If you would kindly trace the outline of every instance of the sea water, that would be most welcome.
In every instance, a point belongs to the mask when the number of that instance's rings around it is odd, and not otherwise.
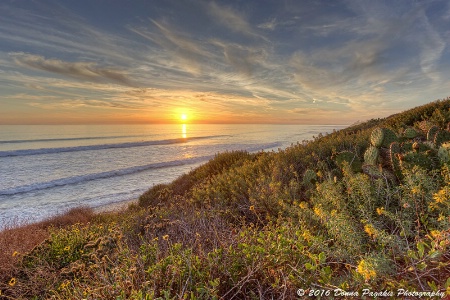
[[[0,229],[15,225],[39,221],[52,216],[63,213],[72,208],[83,206],[95,209],[135,199],[151,187],[157,184],[170,182],[179,176],[206,162],[220,152],[236,150],[244,150],[249,152],[266,151],[278,151],[298,142],[310,139],[320,133],[327,133],[346,127],[331,125],[220,125],[179,124],[175,125],[0,125]]]

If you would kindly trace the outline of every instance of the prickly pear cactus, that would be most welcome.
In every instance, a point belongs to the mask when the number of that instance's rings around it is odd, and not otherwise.
[[[412,152],[405,153],[400,163],[402,168],[409,169],[410,169],[415,165],[425,169],[432,169],[434,165],[434,161],[428,156],[424,153],[420,152],[416,152],[410,151]]]
[[[436,126],[432,126],[432,128],[431,126],[427,132],[427,141],[434,142],[434,139],[436,134],[439,130],[440,129]]]
[[[449,141],[450,139],[450,133],[448,132],[439,130],[435,135],[433,141],[436,147],[440,147],[442,143]]]
[[[400,145],[401,151],[402,152],[408,152],[412,150],[413,143],[411,142],[405,142]]]
[[[352,152],[350,151],[342,151],[335,156],[335,159],[338,166],[342,168],[344,162],[347,162],[350,166],[353,172],[360,172],[361,170],[362,164],[358,157]]]
[[[438,157],[441,164],[449,163],[450,161],[450,142],[449,142],[442,144],[439,148],[438,153]]]
[[[418,135],[417,131],[413,128],[409,127],[410,128],[406,128],[404,132],[404,137],[406,137],[408,139],[413,139],[417,137]]]
[[[399,141],[396,135],[392,130],[385,128],[380,128],[378,127],[373,130],[371,134],[371,144],[375,147],[383,147],[388,148],[391,143],[395,141]]]
[[[379,151],[376,147],[372,146],[369,146],[371,147],[368,147],[364,154],[364,160],[365,164],[372,165],[377,165],[379,161]]]
[[[386,170],[384,170],[376,166],[372,165],[364,165],[362,168],[364,173],[375,179],[380,178],[386,178],[390,180],[395,180],[395,179],[394,175],[390,172]]]
[[[314,184],[317,179],[317,175],[316,172],[310,169],[307,169],[304,174],[303,177],[303,184],[308,186]]]
[[[381,129],[383,128],[377,128],[373,130],[370,137],[371,144],[375,147],[380,147],[382,144],[384,137],[384,131]]]

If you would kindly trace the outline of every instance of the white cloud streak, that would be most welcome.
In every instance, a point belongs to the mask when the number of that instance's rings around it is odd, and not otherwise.
[[[67,62],[56,59],[47,59],[41,56],[23,53],[11,53],[11,56],[18,65],[37,70],[45,71],[71,77],[78,79],[98,82],[105,81],[110,81],[124,85],[131,86],[133,85],[125,72],[110,68],[100,67],[95,63],[87,62]]]

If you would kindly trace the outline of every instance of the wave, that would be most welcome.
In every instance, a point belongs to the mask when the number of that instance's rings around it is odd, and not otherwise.
[[[123,136],[108,136],[88,137],[66,138],[56,138],[50,139],[52,138],[42,139],[37,139],[15,140],[0,140],[0,144],[15,144],[25,143],[46,142],[53,142],[68,141],[72,141],[93,140],[111,139],[124,138],[131,138],[149,136],[147,135],[129,135],[125,136],[121,135]]]
[[[82,183],[88,181],[132,174],[152,169],[166,168],[191,164],[195,164],[207,161],[213,158],[215,155],[215,154],[181,159],[138,166],[136,166],[120,169],[96,173],[75,176],[62,178],[49,181],[20,186],[8,189],[0,190],[0,196],[8,196],[57,187]],[[241,145],[238,149],[244,150],[250,152],[262,151],[265,149],[269,149],[277,147],[282,144],[279,142],[272,142],[272,143],[252,145]]]
[[[86,151],[93,150],[100,150],[118,148],[127,148],[147,146],[160,145],[176,144],[181,143],[186,143],[190,141],[196,140],[207,139],[226,136],[227,135],[217,135],[213,136],[195,137],[187,138],[183,138],[160,140],[149,141],[131,142],[112,144],[91,145],[85,146],[66,147],[52,148],[28,149],[20,150],[0,151],[0,157],[21,156],[37,155],[46,154],[50,154],[66,152]]]
[[[77,184],[92,180],[101,179],[132,174],[152,169],[164,168],[199,163],[211,159],[213,155],[205,156],[169,161],[167,162],[154,163],[140,166],[137,166],[121,169],[89,174],[57,179],[46,182],[42,182],[28,185],[26,185],[4,190],[0,190],[0,196],[12,195],[19,194],[56,187]]]

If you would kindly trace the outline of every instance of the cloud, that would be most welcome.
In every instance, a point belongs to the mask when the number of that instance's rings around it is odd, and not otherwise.
[[[223,51],[223,56],[226,62],[235,70],[239,73],[248,77],[252,76],[253,72],[259,67],[261,67],[268,58],[268,54],[264,47],[248,47],[237,44],[230,43],[226,43],[218,40],[212,40],[211,44],[217,47]]]
[[[269,21],[258,25],[257,27],[263,29],[271,30],[271,31],[275,30],[278,24],[278,23],[275,17]]]
[[[113,82],[128,86],[133,86],[133,85],[125,72],[110,68],[100,67],[95,63],[87,62],[67,62],[56,59],[46,59],[45,57],[37,55],[22,53],[11,53],[11,55],[16,64],[25,67],[45,71],[62,75],[78,79],[97,82]]]
[[[446,42],[442,39],[437,31],[430,24],[428,19],[423,12],[420,17],[421,22],[424,30],[424,36],[421,42],[420,65],[423,72],[428,77],[433,80],[439,80],[440,78],[436,71],[437,65],[446,46]]]
[[[137,28],[129,27],[130,30],[160,46],[171,54],[178,62],[180,67],[189,73],[197,75],[201,73],[202,69],[202,64],[205,58],[209,57],[210,55],[202,46],[199,42],[195,41],[187,36],[182,34],[162,23],[152,20],[153,23],[162,35],[143,28]]]
[[[251,25],[246,19],[243,15],[237,12],[230,7],[220,5],[215,2],[211,2],[208,7],[208,11],[215,21],[217,21],[233,31],[249,36],[260,38],[266,40],[266,38],[259,34],[253,29]]]

